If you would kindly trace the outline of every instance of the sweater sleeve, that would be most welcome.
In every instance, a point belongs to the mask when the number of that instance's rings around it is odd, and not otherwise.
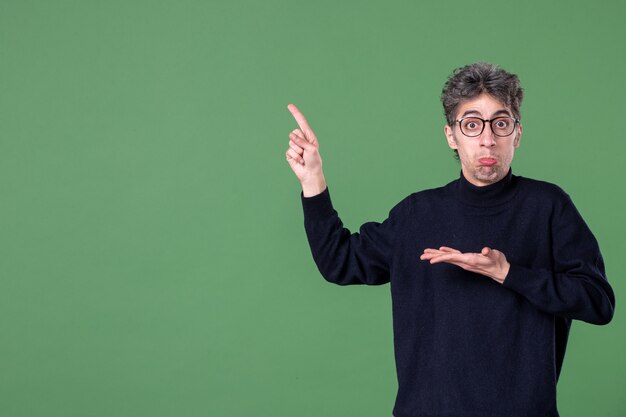
[[[308,240],[314,260],[323,277],[328,281],[340,285],[362,284],[373,285],[380,285],[389,282],[390,278],[389,266],[392,250],[392,235],[391,228],[393,221],[389,218],[382,223],[369,222],[362,225],[359,233],[352,233],[344,227],[337,213],[333,207],[327,187],[322,193],[312,197],[305,197],[301,194],[304,213],[304,224]]]
[[[523,296],[539,309],[548,313],[568,318],[581,320],[594,324],[607,324],[613,317],[615,301],[614,293],[606,278],[604,263],[597,241],[570,199],[566,196],[565,202],[554,210],[552,222],[552,269],[533,269],[512,263],[503,285]]]

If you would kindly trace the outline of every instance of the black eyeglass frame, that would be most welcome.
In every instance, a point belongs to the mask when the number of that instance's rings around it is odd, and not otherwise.
[[[492,132],[495,136],[502,137],[506,137],[511,135],[515,130],[515,126],[519,124],[520,120],[516,118],[508,116],[499,116],[492,119],[483,119],[479,117],[473,116],[469,116],[454,121],[459,124],[459,128],[462,134],[468,137],[476,137],[480,136],[483,132],[487,122],[489,122],[490,128]],[[499,135],[494,131],[493,126],[491,122],[498,119],[513,119],[514,123],[513,127],[510,133],[506,135]],[[475,135],[467,135],[463,130],[461,125],[462,121],[467,119],[477,119],[483,122],[481,131]]]

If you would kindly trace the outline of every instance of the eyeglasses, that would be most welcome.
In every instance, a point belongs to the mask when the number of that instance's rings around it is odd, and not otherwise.
[[[465,136],[472,137],[476,137],[481,135],[487,122],[489,122],[491,130],[497,137],[505,137],[511,135],[519,121],[520,120],[510,117],[497,117],[490,120],[474,117],[465,117],[455,121],[459,123],[461,131]]]

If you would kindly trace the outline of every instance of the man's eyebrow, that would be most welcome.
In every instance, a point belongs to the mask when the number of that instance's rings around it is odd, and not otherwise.
[[[471,109],[466,111],[462,114],[460,118],[463,118],[470,115],[479,115],[480,117],[481,113],[477,110],[473,110]],[[496,116],[499,116],[504,114],[508,116],[512,116],[511,112],[505,109],[503,109],[496,111],[492,116],[492,118]]]

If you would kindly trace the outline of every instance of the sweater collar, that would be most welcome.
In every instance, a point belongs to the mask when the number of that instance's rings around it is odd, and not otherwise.
[[[515,190],[514,186],[518,177],[512,175],[512,170],[510,169],[505,177],[496,183],[485,186],[477,186],[470,183],[461,171],[460,178],[457,182],[457,189],[459,198],[462,202],[473,206],[484,207],[494,206],[504,203],[513,197]]]

